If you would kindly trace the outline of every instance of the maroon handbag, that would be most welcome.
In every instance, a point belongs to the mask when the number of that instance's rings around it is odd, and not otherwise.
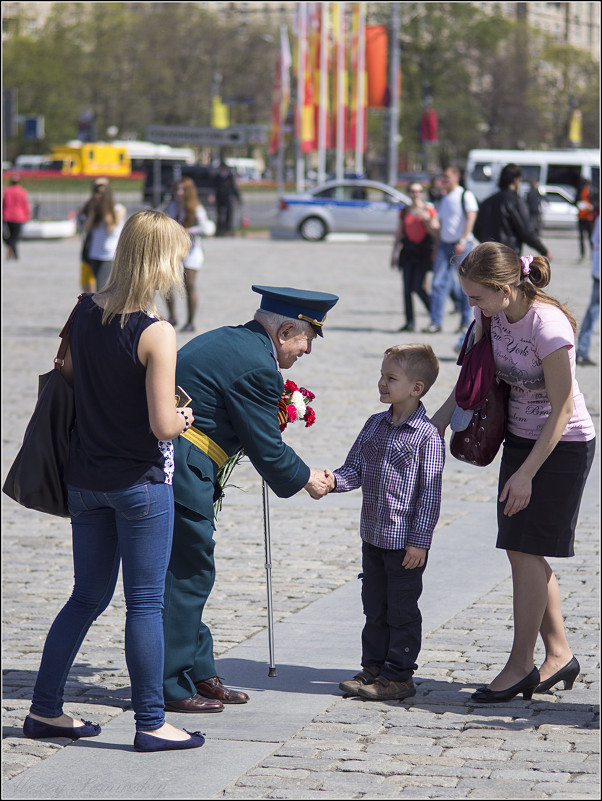
[[[510,387],[495,376],[495,368],[491,340],[491,319],[482,315],[484,336],[470,350],[467,345],[471,332],[471,328],[466,336],[458,361],[462,367],[456,387],[456,402],[460,408],[473,411],[472,417],[467,427],[463,430],[453,432],[450,443],[450,452],[456,459],[479,466],[485,466],[491,463],[497,454],[505,436],[506,430],[507,408]]]

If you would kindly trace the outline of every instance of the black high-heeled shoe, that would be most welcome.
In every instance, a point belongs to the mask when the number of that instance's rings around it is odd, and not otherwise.
[[[485,687],[479,689],[471,696],[472,700],[482,703],[497,703],[510,700],[522,692],[524,700],[531,700],[533,693],[538,685],[540,677],[538,669],[535,666],[532,671],[523,679],[505,690],[495,691]]]
[[[580,665],[577,659],[573,656],[571,660],[562,668],[550,677],[538,685],[535,689],[535,693],[544,693],[560,682],[564,680],[564,690],[571,690],[576,679],[580,672]]]

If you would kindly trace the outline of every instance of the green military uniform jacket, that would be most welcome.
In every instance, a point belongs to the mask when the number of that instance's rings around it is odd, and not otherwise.
[[[194,425],[223,449],[229,457],[242,448],[258,472],[277,496],[285,498],[293,495],[306,485],[310,476],[310,469],[291,448],[282,441],[278,420],[278,403],[285,387],[275,358],[271,340],[266,330],[255,320],[241,326],[220,328],[195,337],[178,351],[176,381],[192,398],[191,405],[195,418]],[[174,441],[175,454],[174,495],[175,502],[192,510],[213,523],[213,501],[220,493],[216,486],[217,466],[210,457],[182,436]]]

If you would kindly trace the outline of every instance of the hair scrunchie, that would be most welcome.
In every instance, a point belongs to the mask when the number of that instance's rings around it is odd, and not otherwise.
[[[533,255],[527,255],[529,256],[520,257],[521,264],[522,266],[521,271],[523,280],[527,280],[527,279],[530,274],[531,270],[530,266],[533,261]]]

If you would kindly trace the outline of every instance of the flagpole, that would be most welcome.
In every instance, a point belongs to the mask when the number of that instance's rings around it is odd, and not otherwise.
[[[356,125],[356,138],[355,171],[357,175],[363,175],[363,163],[365,120],[365,49],[366,45],[365,38],[365,3],[360,1],[359,6],[358,47],[357,72]]]
[[[296,106],[297,120],[297,148],[296,171],[296,188],[299,193],[303,192],[305,187],[304,178],[304,158],[301,147],[303,132],[303,111],[305,99],[305,67],[307,40],[307,2],[300,2],[297,4],[298,12],[297,82],[297,102]]]
[[[324,183],[326,179],[326,134],[327,112],[327,83],[328,79],[327,68],[328,61],[327,57],[328,39],[328,18],[329,2],[323,2],[320,11],[321,16],[320,21],[321,26],[320,31],[320,83],[318,133],[318,184]]]
[[[344,71],[345,67],[344,58],[345,53],[344,30],[345,2],[338,2],[337,27],[337,119],[336,144],[336,177],[339,182],[344,178],[344,117],[345,109],[343,93],[344,93]]]
[[[285,113],[285,104],[284,100],[285,84],[285,57],[283,45],[284,37],[288,35],[286,25],[281,25],[280,30],[280,93],[278,114],[279,114],[278,148],[277,169],[278,195],[284,194],[284,135]]]

